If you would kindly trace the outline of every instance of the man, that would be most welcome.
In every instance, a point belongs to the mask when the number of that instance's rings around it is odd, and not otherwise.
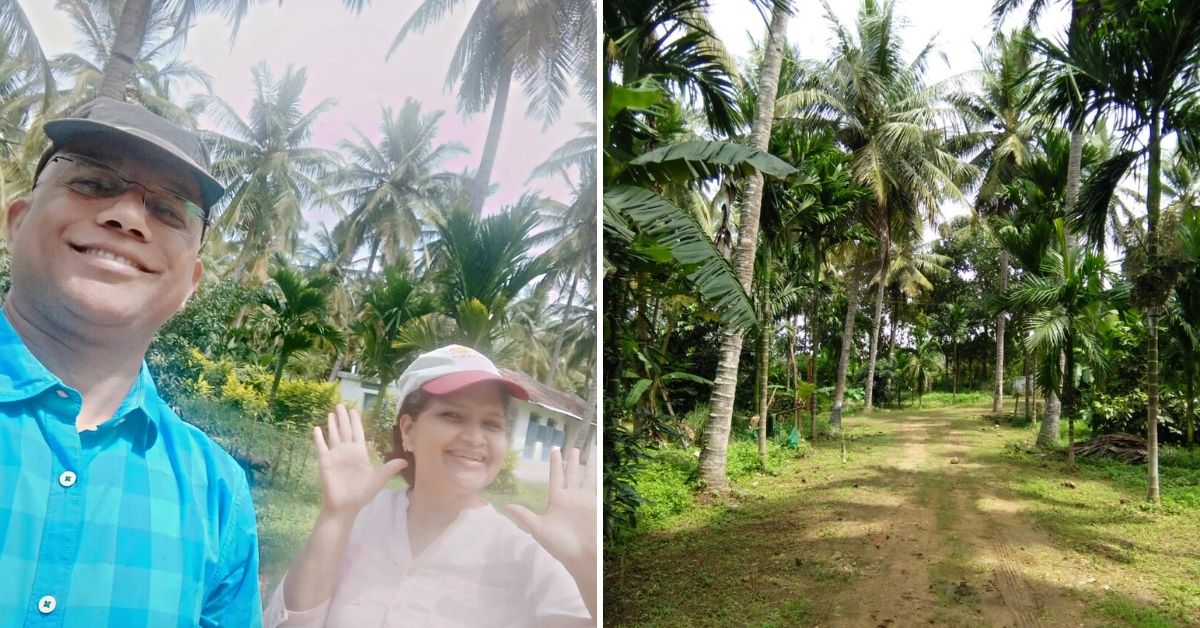
[[[256,525],[246,476],[233,459],[197,429],[181,421],[158,395],[143,360],[155,332],[186,303],[201,278],[200,250],[212,206],[225,191],[207,170],[207,154],[197,137],[141,107],[101,97],[70,116],[44,125],[52,146],[39,164],[30,196],[11,202],[6,221],[12,280],[0,324],[0,626],[256,626],[261,624]]]

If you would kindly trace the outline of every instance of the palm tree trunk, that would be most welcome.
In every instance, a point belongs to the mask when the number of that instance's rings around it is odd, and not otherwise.
[[[839,358],[833,403],[830,413],[830,431],[835,434],[841,431],[841,418],[847,375],[849,356],[851,351],[856,317],[859,304],[859,281],[857,269],[852,268],[848,294],[847,310],[844,320],[841,351]]]
[[[335,355],[327,381],[328,382],[334,382],[336,379],[341,367],[343,358],[343,353],[340,351],[335,351]]]
[[[958,349],[957,336],[953,340],[954,376],[952,398],[952,404],[956,404],[957,395],[958,375],[959,366]]]
[[[1043,415],[1043,419],[1036,442],[1039,447],[1052,447],[1058,442],[1062,404],[1056,392],[1052,388],[1047,395]],[[1065,371],[1065,356],[1060,352],[1056,358],[1058,362],[1060,371]]]
[[[97,95],[124,102],[126,86],[133,81],[135,60],[139,55],[144,39],[151,7],[151,0],[126,0],[122,8],[112,49],[105,63],[102,82]]]
[[[1005,364],[1005,331],[1006,313],[1002,311],[996,316],[996,358],[994,388],[992,412],[996,415],[1002,411]],[[1007,285],[1009,266],[1008,251],[1001,247],[999,265],[999,292],[1003,295],[1007,290]]]
[[[272,384],[270,391],[268,403],[268,412],[273,413],[278,390],[288,355],[288,352],[281,349],[275,371]]]
[[[1074,383],[1074,373],[1075,361],[1073,352],[1074,334],[1068,330],[1066,339],[1065,360],[1065,365],[1062,382],[1063,391],[1062,408],[1062,413],[1066,415],[1068,424],[1067,464],[1070,469],[1075,469],[1075,459],[1073,447],[1074,443],[1074,420],[1076,412],[1076,393]],[[1075,321],[1071,321],[1072,326]]]
[[[375,401],[374,407],[372,411],[376,421],[378,422],[384,409],[384,405],[388,388],[392,382],[390,381],[381,381]]]
[[[1025,380],[1024,383],[1025,405],[1025,420],[1028,421],[1032,420],[1031,411],[1033,388],[1033,371],[1031,361],[1031,354],[1026,347],[1023,354],[1023,368]]]
[[[765,469],[767,455],[768,407],[768,375],[771,326],[772,328],[770,308],[767,299],[767,290],[763,289],[761,298],[762,302],[758,354],[759,361],[757,379],[759,427],[758,441],[760,461]]]
[[[500,69],[489,127],[479,166],[472,184],[470,204],[470,212],[476,216],[481,215],[484,202],[488,192],[491,174],[495,161],[504,120],[513,71],[510,62]]]
[[[789,338],[788,353],[788,363],[790,382],[789,380],[790,387],[793,392],[793,417],[795,429],[803,434],[800,425],[800,401],[795,392],[798,388],[799,376],[796,358],[796,343],[798,331],[798,317],[793,317],[792,324],[788,329]]]
[[[868,372],[865,387],[865,393],[864,412],[870,412],[873,408],[874,378],[878,348],[879,335],[881,328],[883,299],[887,281],[888,267],[890,255],[890,235],[886,230],[881,243],[882,251],[879,279],[873,317],[873,327],[868,362]]]
[[[1147,359],[1148,363],[1147,386],[1148,407],[1147,412],[1147,454],[1148,476],[1148,499],[1155,504],[1159,504],[1158,439],[1157,431],[1159,399],[1158,384],[1159,369],[1158,360],[1158,332],[1157,327],[1159,311],[1158,304],[1152,304],[1147,310],[1148,342]],[[1151,110],[1148,148],[1147,199],[1147,238],[1151,243],[1150,258],[1156,261],[1158,253],[1153,244],[1156,235],[1161,193],[1161,187],[1159,179],[1161,170],[1161,135],[1159,110]]]
[[[1195,366],[1193,361],[1189,360],[1187,375],[1187,390],[1186,413],[1187,417],[1186,430],[1186,440],[1189,453],[1192,453],[1194,446],[1194,425],[1195,379]]]
[[[577,273],[573,273],[571,286],[561,322],[558,327],[555,344],[550,359],[548,371],[543,383],[552,387],[557,370],[559,361],[560,361],[573,300],[575,295],[579,278]]]
[[[723,331],[722,345],[710,405],[710,415],[705,427],[705,437],[700,456],[700,475],[706,490],[711,492],[724,491],[728,484],[725,468],[743,331],[727,325]],[[788,15],[783,3],[777,3],[773,9],[757,91],[755,115],[751,131],[750,145],[761,150],[767,150],[773,119]],[[735,274],[745,291],[750,294],[757,243],[764,183],[762,173],[755,172],[749,179],[734,265]]]

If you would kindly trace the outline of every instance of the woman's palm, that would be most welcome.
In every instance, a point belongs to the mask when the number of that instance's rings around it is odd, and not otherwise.
[[[390,478],[407,464],[402,460],[393,460],[377,468],[371,462],[358,412],[353,410],[348,411],[339,404],[335,413],[330,413],[328,419],[328,445],[320,427],[313,428],[326,510],[337,513],[356,513],[376,496]]]

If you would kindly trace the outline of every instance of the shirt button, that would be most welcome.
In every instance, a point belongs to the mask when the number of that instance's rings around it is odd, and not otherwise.
[[[74,485],[77,479],[77,477],[75,473],[71,471],[64,471],[59,478],[60,485],[64,487],[70,487]]]
[[[50,595],[45,595],[38,602],[38,610],[43,614],[48,614],[54,611],[57,605],[56,598]]]
[[[65,390],[59,389],[55,393],[61,398],[68,398],[68,394]]]

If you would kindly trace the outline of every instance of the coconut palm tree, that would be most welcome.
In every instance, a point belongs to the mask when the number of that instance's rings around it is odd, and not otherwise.
[[[949,139],[951,121],[939,105],[944,86],[924,84],[925,60],[932,51],[932,42],[921,49],[911,62],[901,59],[902,44],[893,2],[866,0],[859,11],[854,30],[844,27],[830,11],[828,18],[834,26],[835,49],[820,79],[813,86],[780,97],[780,111],[807,124],[836,128],[836,138],[852,153],[851,170],[855,182],[870,189],[873,197],[862,206],[863,219],[874,230],[879,246],[879,269],[888,269],[892,241],[916,235],[911,227],[922,218],[932,226],[943,197],[961,198],[959,186],[973,170],[953,154]],[[880,281],[876,291],[864,410],[872,407],[873,380],[886,284]]]
[[[1032,31],[1027,27],[1010,35],[997,33],[989,49],[977,48],[983,67],[978,74],[981,89],[957,96],[952,99],[974,129],[959,140],[979,151],[972,163],[982,173],[973,208],[976,214],[985,218],[1010,218],[1014,208],[1006,199],[1005,190],[1019,174],[1019,170],[1030,158],[1036,135],[1051,122],[1050,117],[1031,108],[1034,85],[1030,79]],[[1006,312],[999,312],[996,317],[996,358],[993,393],[993,413],[999,413],[1002,407],[1005,364],[1005,334]],[[1002,293],[1007,290],[1009,267],[1008,252],[1002,248],[1000,253],[998,290]]]
[[[55,88],[55,83],[50,62],[46,56],[27,16],[17,0],[0,0],[0,41],[4,44],[2,48],[5,52],[5,60],[10,61],[20,60],[21,65],[26,65],[39,76],[43,89],[44,98],[48,98]]]
[[[446,80],[447,89],[456,85],[459,112],[470,116],[491,107],[491,118],[480,162],[473,184],[470,210],[479,215],[490,186],[491,174],[498,148],[511,85],[514,79],[522,84],[531,100],[526,116],[540,118],[547,127],[556,120],[572,79],[577,89],[595,104],[595,6],[591,0],[483,0],[478,3],[456,48]],[[408,35],[421,32],[442,19],[460,0],[425,0],[402,27],[388,52],[389,57]]]
[[[728,485],[725,466],[744,329],[731,323],[722,330],[720,353],[710,401],[710,414],[704,429],[705,436],[700,457],[700,475],[707,491],[716,492],[725,490]],[[762,151],[767,151],[774,119],[776,99],[790,8],[787,3],[781,0],[774,3],[764,46],[764,55],[758,78],[753,122],[750,129],[749,146]],[[754,171],[747,182],[733,262],[735,275],[745,292],[751,292],[765,182],[761,172]]]
[[[936,338],[918,332],[917,337],[924,337],[914,348],[910,350],[901,358],[900,373],[911,382],[920,408],[922,404],[923,393],[929,390],[933,381],[945,368],[945,357],[938,349]]]
[[[203,136],[214,146],[213,172],[229,189],[219,206],[216,231],[237,243],[238,252],[233,271],[240,276],[266,277],[268,257],[272,251],[292,252],[305,222],[301,210],[316,205],[338,206],[321,183],[336,163],[336,155],[330,151],[309,145],[316,119],[333,105],[333,99],[324,99],[306,112],[301,106],[301,96],[307,80],[306,70],[289,67],[277,81],[263,63],[251,68],[255,94],[247,119],[242,119],[231,105],[215,95],[202,95],[195,98],[195,105],[213,117],[224,133],[204,132]]]
[[[424,226],[432,223],[432,217],[440,212],[440,181],[458,176],[439,169],[446,159],[467,152],[460,143],[436,143],[441,112],[422,113],[420,103],[408,98],[397,116],[391,108],[383,108],[379,130],[381,137],[378,145],[355,128],[358,141],[341,140],[338,145],[349,161],[347,166],[333,170],[328,181],[330,188],[340,190],[335,194],[350,213],[337,226],[335,233],[344,256],[351,256],[365,244],[370,246],[366,273],[372,272],[378,254],[382,253],[384,265],[393,265],[409,255],[414,245],[422,239]]]

